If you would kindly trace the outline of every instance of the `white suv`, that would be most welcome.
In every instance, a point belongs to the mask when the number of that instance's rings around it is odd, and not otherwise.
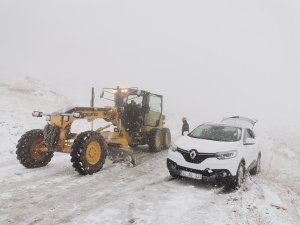
[[[243,117],[236,116],[223,119],[221,123],[206,123],[199,126],[186,136],[180,138],[171,144],[167,160],[167,166],[171,176],[176,177],[187,177],[207,181],[212,181],[223,182],[228,186],[234,188],[239,188],[243,182],[245,174],[248,172],[253,175],[260,173],[260,165],[261,153],[255,143],[255,135],[253,131],[253,127],[257,121]]]

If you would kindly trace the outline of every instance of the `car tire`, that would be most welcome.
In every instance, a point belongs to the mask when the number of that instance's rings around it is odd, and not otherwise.
[[[227,187],[231,189],[236,189],[236,190],[240,188],[241,187],[244,180],[245,174],[245,167],[243,162],[240,162],[239,166],[238,167],[236,175],[232,181],[227,184]]]
[[[257,159],[256,166],[252,169],[250,171],[251,176],[252,175],[256,175],[260,173],[261,167],[261,156],[260,153]]]

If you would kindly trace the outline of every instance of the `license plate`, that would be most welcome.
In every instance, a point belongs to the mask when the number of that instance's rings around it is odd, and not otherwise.
[[[194,179],[201,180],[202,178],[202,174],[198,174],[186,171],[180,171],[180,175],[186,177]]]

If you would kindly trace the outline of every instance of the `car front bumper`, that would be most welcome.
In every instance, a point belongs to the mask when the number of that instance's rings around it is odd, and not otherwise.
[[[206,182],[229,182],[235,179],[235,176],[232,176],[229,170],[224,169],[204,170],[197,170],[184,167],[178,165],[173,161],[169,159],[167,159],[167,166],[169,171],[174,175],[178,176],[182,176],[182,171],[185,171],[190,172],[196,174],[201,174],[202,176],[201,180],[205,181]]]
[[[176,175],[181,176],[181,171],[187,171],[193,173],[202,175],[202,180],[208,181],[231,180],[235,178],[238,166],[240,161],[238,158],[234,158],[230,159],[220,160],[216,158],[208,158],[200,163],[195,163],[187,162],[184,158],[180,152],[176,151],[169,150],[167,162],[167,166],[170,172]]]

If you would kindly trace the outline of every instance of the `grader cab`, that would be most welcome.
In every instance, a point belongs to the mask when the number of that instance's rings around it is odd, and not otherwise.
[[[170,129],[164,128],[163,101],[163,97],[146,91],[142,91],[135,88],[104,88],[102,93],[101,98],[113,101],[114,105],[101,108],[94,107],[94,100],[92,96],[91,107],[76,107],[70,108],[62,112],[46,113],[35,111],[31,114],[35,117],[45,117],[47,122],[46,126],[42,129],[31,130],[25,133],[20,139],[17,146],[17,157],[21,164],[28,168],[34,168],[46,166],[50,162],[54,152],[62,152],[70,154],[73,167],[82,175],[92,174],[99,171],[103,166],[107,156],[115,162],[121,161],[129,157],[133,166],[137,163],[133,148],[139,145],[149,145],[149,149],[154,152],[169,148],[171,140]],[[84,119],[92,123],[95,119],[103,119],[109,124],[104,127],[83,132],[78,134],[71,132],[73,122],[80,119]]]

